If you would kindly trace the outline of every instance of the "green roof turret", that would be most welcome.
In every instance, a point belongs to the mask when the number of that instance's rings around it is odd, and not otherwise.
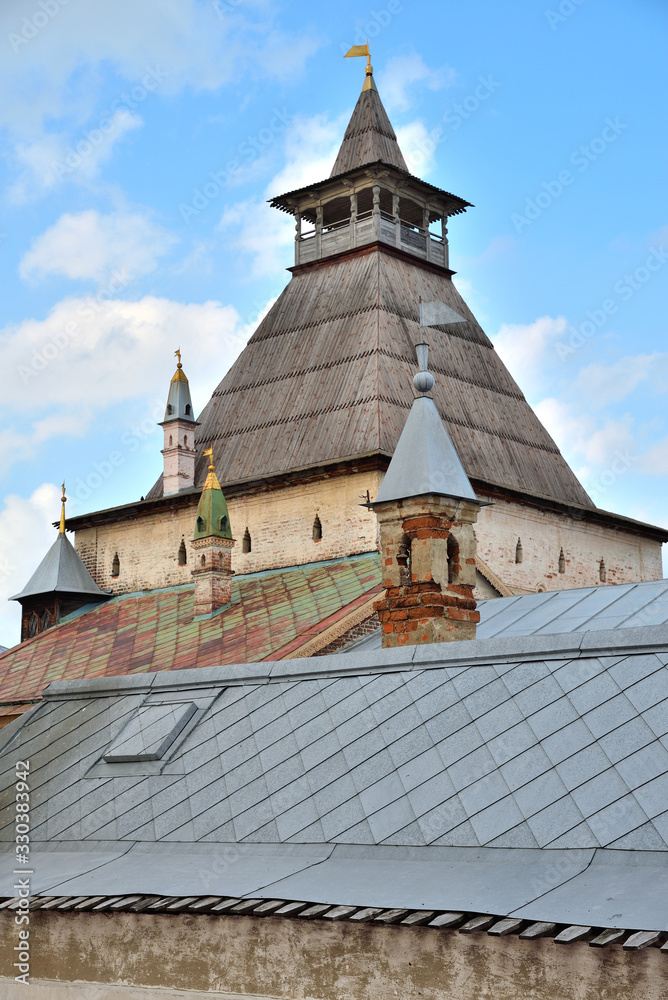
[[[232,539],[232,535],[227,504],[215,471],[213,460],[212,447],[203,452],[210,460],[207,478],[205,482],[198,506],[194,539],[213,537]]]

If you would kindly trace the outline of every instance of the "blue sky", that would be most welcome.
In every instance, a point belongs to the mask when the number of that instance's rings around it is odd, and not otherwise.
[[[201,407],[289,276],[292,221],[265,205],[269,196],[327,176],[363,80],[363,60],[343,60],[347,47],[369,38],[377,85],[412,171],[476,205],[450,224],[451,261],[457,284],[578,475],[600,507],[668,526],[667,314],[668,210],[665,177],[668,8],[661,0],[566,0],[501,4],[492,0],[379,0],[378,4],[279,2],[275,0],[95,0],[7,0],[0,9],[0,137],[0,261],[3,277],[0,336],[5,378],[0,433],[3,505],[0,510],[0,643],[17,641],[17,609],[4,599],[21,588],[52,539],[59,483],[67,479],[70,514],[130,501],[147,491],[161,469],[159,420],[179,345],[197,409]]]

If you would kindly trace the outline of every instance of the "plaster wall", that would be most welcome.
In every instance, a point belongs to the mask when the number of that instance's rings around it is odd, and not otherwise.
[[[385,1000],[395,997],[405,1000],[594,1000],[665,1000],[667,959],[657,948],[630,954],[618,946],[592,950],[585,942],[557,947],[551,939],[520,941],[516,936],[493,938],[483,933],[468,935],[426,927],[403,927],[273,918],[35,912],[31,916],[31,996],[36,1000],[116,1000],[144,997],[144,988],[157,1000],[206,994],[232,998],[239,996],[307,1000]],[[0,995],[10,1000],[27,995],[24,985],[12,983],[10,966],[17,929],[12,914],[0,913],[0,938],[5,965],[0,970]]]
[[[606,583],[613,584],[659,579],[663,576],[660,543],[578,518],[495,499],[493,505],[481,508],[475,528],[478,554],[508,586],[519,591],[556,590],[601,585],[599,565],[602,558],[606,568]],[[517,565],[515,556],[518,537],[522,541],[523,561]],[[565,559],[565,573],[559,573],[559,555],[562,547]]]
[[[475,528],[478,554],[507,585],[518,592],[566,589],[598,585],[600,559],[605,561],[607,584],[624,583],[662,578],[661,545],[638,536],[567,515],[497,499],[492,506],[481,508]],[[367,489],[373,499],[382,480],[382,473],[369,471],[229,499],[230,520],[236,543],[232,552],[232,569],[238,575],[373,551],[378,549],[378,529],[375,514],[361,505]],[[192,582],[193,554],[192,543],[196,506],[176,511],[162,511],[148,517],[77,531],[75,547],[98,584],[119,594]],[[183,538],[188,553],[187,564],[178,566],[178,549]],[[322,539],[314,541],[312,535],[316,513],[322,523]],[[251,553],[243,553],[243,537],[247,527],[251,538]],[[120,563],[119,577],[111,577],[112,560],[117,552]],[[517,538],[522,540],[523,562],[515,563]],[[558,571],[560,549],[564,548],[565,574]]]
[[[236,542],[232,552],[232,571],[241,574],[336,558],[377,549],[377,526],[374,514],[361,504],[367,490],[374,496],[379,486],[379,472],[365,472],[302,485],[297,485],[270,492],[259,492],[228,500],[231,529]],[[191,583],[195,557],[192,544],[197,506],[196,502],[191,508],[160,512],[151,516],[76,532],[75,546],[99,586],[120,593]],[[178,549],[183,538],[187,551],[187,564],[178,566]],[[322,539],[313,541],[313,528],[316,514],[322,524]],[[119,555],[120,571],[118,578],[110,576],[115,553]],[[251,552],[243,553],[243,537],[247,528],[251,539]]]

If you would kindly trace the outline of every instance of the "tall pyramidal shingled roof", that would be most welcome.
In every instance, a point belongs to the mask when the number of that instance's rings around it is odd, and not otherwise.
[[[366,89],[362,90],[345,133],[343,141],[330,176],[333,177],[366,164],[380,161],[406,171],[408,169],[393,129],[372,78],[372,85]]]
[[[281,474],[372,455],[392,456],[414,399],[411,381],[415,363],[415,345],[424,339],[419,326],[419,301],[442,301],[464,317],[465,322],[429,329],[431,369],[438,378],[433,399],[469,478],[491,485],[589,507],[594,506],[452,282],[451,273],[379,242],[295,268],[291,279],[201,413],[197,435],[196,485],[204,485],[209,462],[202,453],[211,443],[219,476],[224,485],[259,480]],[[335,175],[380,160],[406,171],[406,165],[375,85],[362,90],[331,174]],[[149,500],[163,495],[160,479],[148,494]]]

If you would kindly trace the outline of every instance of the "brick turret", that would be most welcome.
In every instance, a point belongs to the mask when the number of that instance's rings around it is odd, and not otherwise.
[[[379,493],[371,505],[378,519],[385,594],[374,604],[381,623],[383,647],[474,638],[479,617],[474,600],[476,543],[473,529],[481,504],[474,493],[432,398],[428,394],[434,384],[433,376],[426,370],[428,345],[418,345],[422,370],[414,377],[414,386],[421,393],[415,400]]]

